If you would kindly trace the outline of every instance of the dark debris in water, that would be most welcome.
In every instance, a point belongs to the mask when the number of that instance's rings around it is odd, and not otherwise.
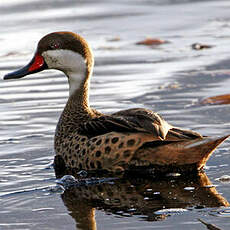
[[[136,45],[154,46],[159,45],[161,45],[167,43],[169,43],[169,41],[164,40],[156,38],[145,38],[147,39],[137,42]]]
[[[116,42],[121,40],[122,39],[118,36],[115,37],[107,39],[108,42]]]
[[[224,183],[229,183],[230,181],[230,175],[222,175],[222,176],[216,179],[216,180],[220,181]]]
[[[210,224],[206,222],[201,219],[198,219],[199,221],[207,227],[207,229],[212,230],[222,230],[215,225],[211,224]]]
[[[200,50],[212,48],[215,46],[211,45],[198,43],[195,43],[191,45],[191,48],[194,50]]]
[[[226,94],[224,95],[220,95],[216,96],[208,97],[200,101],[200,104],[203,105],[217,105],[230,104],[230,94]]]

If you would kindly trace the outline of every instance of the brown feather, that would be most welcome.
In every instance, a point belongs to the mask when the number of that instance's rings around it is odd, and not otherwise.
[[[171,127],[167,122],[156,113],[149,110],[143,109],[130,109],[115,113],[111,115],[103,115],[99,117],[90,120],[80,125],[78,131],[81,135],[85,135],[90,138],[112,132],[131,133],[145,133],[152,134],[154,138],[152,139],[159,139],[164,140],[168,132]]]

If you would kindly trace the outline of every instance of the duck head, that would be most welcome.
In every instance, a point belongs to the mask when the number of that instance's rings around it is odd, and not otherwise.
[[[16,71],[6,74],[4,77],[5,80],[12,79],[16,79],[24,77],[24,76],[42,71],[46,69],[56,69],[64,72],[68,78],[70,87],[70,94],[78,88],[82,83],[88,79],[92,72],[94,61],[93,55],[91,50],[86,40],[77,34],[70,32],[55,32],[47,35],[42,38],[39,42],[34,56],[31,61],[27,65],[20,69]]]

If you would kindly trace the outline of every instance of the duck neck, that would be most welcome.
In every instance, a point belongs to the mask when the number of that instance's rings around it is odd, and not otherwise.
[[[89,95],[90,77],[91,73],[87,72],[88,73],[68,73],[69,89],[69,98],[64,111],[67,110],[69,114],[70,112],[72,117],[76,114],[78,113],[87,115],[90,111],[89,99]]]
[[[86,121],[93,117],[94,117],[94,113],[92,109],[90,108],[89,103],[89,90],[91,71],[87,71],[87,68],[85,71],[77,72],[67,72],[66,75],[68,76],[69,84],[69,97],[66,105],[62,113],[57,126],[56,133],[56,137],[61,137],[59,136],[67,135],[75,131],[81,123]]]

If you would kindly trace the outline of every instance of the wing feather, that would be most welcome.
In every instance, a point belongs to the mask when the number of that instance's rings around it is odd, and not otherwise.
[[[172,128],[167,122],[156,113],[152,111],[145,109],[128,109],[130,110],[125,110],[115,113],[111,115],[102,115],[98,117],[92,119],[80,125],[78,132],[83,135],[85,135],[90,138],[96,136],[101,135],[112,132],[123,132],[121,133],[128,132],[135,133],[139,132],[151,134],[156,138],[160,140],[165,139],[169,129]]]

